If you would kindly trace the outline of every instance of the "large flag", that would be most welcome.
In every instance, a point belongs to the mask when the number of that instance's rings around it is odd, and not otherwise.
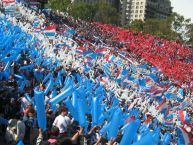
[[[189,131],[188,133],[184,127],[178,127],[177,131],[178,135],[178,143],[181,144],[188,145],[189,143],[193,143],[193,139],[191,137]]]
[[[154,84],[151,88],[150,86],[150,89],[145,90],[146,94],[147,94],[153,97],[158,98],[162,96],[164,92],[165,88],[166,87],[157,84],[155,86]]]
[[[190,119],[187,112],[183,110],[179,110],[178,112],[179,118],[183,124],[184,124],[191,127],[190,120]]]
[[[54,25],[49,25],[51,26],[47,26],[44,31],[44,35],[48,37],[55,37],[56,33],[56,26]]]

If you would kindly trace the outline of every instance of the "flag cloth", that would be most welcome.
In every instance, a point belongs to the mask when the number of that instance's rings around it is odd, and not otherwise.
[[[54,25],[49,25],[51,26],[47,26],[44,31],[44,35],[48,37],[55,37],[56,33],[56,26]]]
[[[105,53],[106,55],[106,51],[109,49],[105,48],[99,48],[95,50],[96,53],[100,53],[104,55]]]
[[[164,98],[156,109],[160,111],[159,112],[163,111],[163,110],[168,108],[167,102],[166,98]]]
[[[143,137],[137,142],[131,145],[155,145],[155,143],[151,134],[152,133],[149,133]]]
[[[191,137],[189,131],[188,133],[184,127],[179,127],[177,128],[178,138],[178,143],[181,144],[188,145],[189,143],[193,143],[193,139]]]
[[[84,47],[82,45],[80,48],[79,46],[76,50],[76,53],[79,54],[83,54],[84,52]]]
[[[188,126],[192,126],[190,124],[190,119],[186,111],[180,110],[179,109],[178,114],[180,119],[182,123]]]

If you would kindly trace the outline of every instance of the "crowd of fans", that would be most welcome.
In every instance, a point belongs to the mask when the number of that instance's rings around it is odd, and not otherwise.
[[[147,61],[155,66],[161,70],[167,76],[175,82],[176,85],[188,87],[192,89],[192,71],[193,67],[192,61],[193,55],[192,57],[193,51],[191,48],[186,47],[179,43],[161,39],[148,34],[137,33],[114,26],[98,23],[92,22],[94,23],[87,22],[80,20],[76,20],[70,17],[63,17],[54,13],[51,13],[51,19],[55,24],[59,24],[59,29],[61,23],[67,23],[69,26],[74,28],[78,32],[77,35],[84,38],[90,42],[94,42],[98,44],[97,40],[98,41],[102,42],[115,49],[116,48],[123,50],[130,53],[134,58],[139,60],[143,58]]]
[[[102,25],[98,23],[90,23],[68,17],[59,16],[53,13],[49,14],[44,14],[35,12],[21,5],[17,5],[21,8],[22,18],[18,20],[8,17],[12,24],[17,25],[26,32],[38,38],[38,42],[34,44],[27,44],[27,37],[23,36],[19,40],[24,41],[28,47],[32,49],[33,45],[40,51],[43,47],[45,50],[41,56],[36,57],[34,61],[30,51],[23,51],[19,60],[11,64],[10,71],[10,75],[6,78],[1,78],[0,109],[0,116],[9,120],[7,125],[1,125],[1,135],[5,137],[5,141],[9,144],[15,144],[22,139],[25,144],[52,144],[59,145],[82,144],[94,145],[101,144],[120,144],[123,134],[120,130],[116,138],[107,139],[106,135],[102,135],[101,129],[111,121],[107,120],[102,124],[97,126],[92,124],[92,117],[90,113],[86,115],[88,126],[87,130],[76,121],[74,119],[64,102],[59,103],[55,111],[49,104],[53,92],[51,91],[45,96],[46,112],[46,118],[47,122],[46,131],[38,127],[36,113],[37,111],[32,101],[29,100],[26,94],[33,100],[34,96],[34,88],[38,86],[39,90],[45,91],[46,87],[42,80],[46,76],[51,72],[55,81],[57,78],[57,73],[63,69],[66,71],[62,76],[61,80],[65,80],[69,76],[74,76],[76,84],[79,82],[77,74],[84,80],[90,79],[96,84],[104,79],[105,69],[103,69],[103,64],[110,63],[107,57],[109,54],[115,56],[117,60],[121,60],[122,65],[111,63],[110,70],[112,76],[107,79],[104,83],[104,88],[106,92],[103,102],[108,107],[106,111],[114,106],[120,107],[123,112],[127,114],[131,114],[137,110],[140,114],[136,115],[127,116],[122,124],[128,123],[136,119],[140,119],[142,126],[146,126],[150,131],[154,131],[158,128],[162,126],[159,139],[163,140],[164,136],[168,131],[171,136],[170,144],[175,144],[180,140],[177,131],[177,127],[183,124],[177,117],[180,104],[187,106],[182,108],[189,115],[190,123],[187,130],[190,138],[193,138],[192,129],[193,116],[192,103],[193,103],[191,87],[193,65],[191,61],[192,57],[190,49],[184,48],[179,44],[159,39],[149,35],[144,35],[140,33],[136,34],[116,27],[106,25]],[[147,64],[143,58],[159,68],[168,77],[174,79],[174,84],[185,85],[184,95],[180,102],[176,99],[167,102],[168,107],[174,116],[171,127],[163,123],[163,115],[155,107],[159,105],[156,99],[149,98],[143,94],[139,88],[135,89],[136,85],[128,83],[130,87],[124,85],[116,80],[124,69],[129,69],[129,74],[133,75],[137,78],[142,78],[152,71],[153,66],[148,64],[147,68],[142,70],[136,66],[135,70],[131,68],[132,64],[125,59],[122,59],[117,52],[122,52],[120,50],[132,52],[124,56],[136,58],[139,64]],[[43,34],[34,32],[33,24],[36,17],[39,17],[39,25],[42,27],[53,24],[58,24],[58,34],[51,40],[43,36]],[[79,59],[80,55],[76,53],[77,49],[84,47],[84,53],[90,49],[95,51],[100,47],[105,46],[112,50],[105,50],[105,56],[99,56],[91,65],[88,71],[86,66],[90,63],[86,56]],[[29,81],[22,91],[18,83],[18,79],[14,74],[22,74]],[[156,74],[159,78],[159,83],[172,85],[171,81],[161,73],[159,72]],[[43,63],[37,64],[39,57],[55,59],[49,67]],[[77,32],[69,38],[63,37],[63,31],[70,27]],[[2,23],[1,32],[3,36],[10,32],[8,26],[4,27]],[[55,85],[56,95],[61,92],[63,86]],[[21,70],[21,66],[25,66],[34,64],[34,68]],[[40,80],[35,77],[36,72],[43,74]],[[6,65],[1,60],[1,73]],[[93,94],[97,92],[96,88],[92,88]],[[15,40],[14,45],[22,42]],[[181,88],[178,86],[173,87],[177,90]],[[158,141],[157,144],[165,144],[161,141]],[[61,61],[57,67],[57,59]],[[18,31],[13,33],[18,34],[23,32]],[[65,44],[60,47],[55,44]],[[56,68],[52,68],[52,65],[56,66]],[[136,138],[132,141],[135,142]]]

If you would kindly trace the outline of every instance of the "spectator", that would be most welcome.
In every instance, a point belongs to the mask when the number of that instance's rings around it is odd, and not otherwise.
[[[61,107],[60,109],[59,107],[59,111],[60,115],[56,117],[53,123],[53,127],[55,127],[59,128],[60,136],[64,136],[64,138],[67,134],[67,130],[68,126],[72,125],[71,124],[71,121],[69,117],[67,116],[68,114],[68,112],[66,108],[65,107]]]

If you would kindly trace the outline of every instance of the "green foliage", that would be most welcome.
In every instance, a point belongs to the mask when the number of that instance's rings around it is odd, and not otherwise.
[[[142,31],[142,32],[151,34],[159,37],[162,38],[170,40],[179,40],[185,42],[189,44],[193,44],[193,24],[192,24],[190,19],[186,19],[182,16],[176,13],[172,13],[172,15],[166,19],[148,19],[145,21],[137,20],[133,21],[127,25],[125,27],[130,29],[136,32],[138,32]],[[101,0],[97,3],[93,4],[84,3],[78,1],[71,4],[71,0],[49,0],[49,7],[54,10],[58,10],[62,12],[69,12],[67,13],[75,18],[79,18],[83,20],[90,21],[96,21],[109,24],[114,24],[118,25],[119,23],[119,19],[120,19],[118,11],[118,7],[115,7],[116,3],[113,6],[106,3],[102,0]],[[119,1],[114,1],[117,2]]]
[[[102,2],[97,3],[93,4],[89,4],[81,2],[76,2],[78,3],[73,3],[70,8],[69,13],[72,16],[76,18],[79,18],[83,20],[92,21],[98,21],[103,23],[114,24],[118,24],[119,20],[119,16],[117,10],[117,9],[110,5],[106,3]]]
[[[117,11],[117,9],[106,3],[100,2],[102,3],[98,3],[94,5],[96,6],[93,6],[97,8],[96,14],[95,12],[94,20],[97,21],[104,23],[111,24],[118,24],[119,20],[119,15]]]
[[[188,38],[187,43],[193,45],[193,24],[192,23],[187,26],[188,28],[187,27],[188,31],[186,33],[186,34]]]
[[[192,35],[191,36],[192,31],[191,33],[192,29],[193,31],[192,26],[193,24],[191,23],[191,19],[189,19],[183,18],[185,17],[176,13],[173,13],[171,17],[172,21],[172,29],[178,34],[178,38],[183,41],[186,42],[190,41],[188,40],[191,39]]]
[[[141,20],[134,20],[136,21],[132,21],[132,23],[131,23],[127,26],[125,27],[128,28],[136,32],[138,32],[143,31],[144,27],[144,22]]]
[[[170,40],[179,40],[186,43],[193,44],[193,24],[192,24],[190,19],[186,19],[182,16],[176,13],[172,13],[172,15],[166,19],[148,19],[145,21],[137,20],[133,21],[127,26],[125,27],[131,29],[132,31],[139,32],[141,31],[145,33],[151,34],[158,37]]]
[[[83,20],[91,21],[93,18],[96,12],[96,7],[93,7],[95,6],[90,4],[84,3],[78,2],[80,3],[73,3],[70,8],[69,10],[69,14],[75,18],[79,18]]]
[[[157,36],[161,38],[172,40],[175,40],[177,35],[172,29],[171,31],[171,21],[168,19],[164,20],[162,19],[147,19],[146,21],[138,20],[133,21],[129,24],[128,28],[132,30],[133,31],[137,32],[141,32],[141,31],[145,33],[151,34]]]
[[[67,10],[67,9],[71,3],[71,0],[49,0],[48,3],[48,5],[51,9],[60,11],[61,12],[66,12]]]
[[[145,22],[144,27],[144,32],[147,33],[157,36],[161,38],[172,40],[175,40],[177,35],[176,34],[173,30],[172,32],[171,25],[171,21],[166,19],[167,20],[161,19],[149,19]]]

